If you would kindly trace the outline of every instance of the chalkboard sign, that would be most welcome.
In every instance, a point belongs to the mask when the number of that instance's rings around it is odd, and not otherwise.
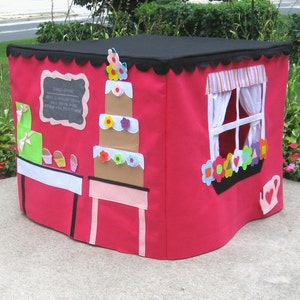
[[[87,102],[89,98],[88,81],[84,74],[62,74],[56,71],[52,72],[46,70],[42,72],[41,81],[40,110],[40,117],[42,121],[49,122],[54,125],[59,124],[81,130],[85,128],[86,122],[85,118],[88,112]]]

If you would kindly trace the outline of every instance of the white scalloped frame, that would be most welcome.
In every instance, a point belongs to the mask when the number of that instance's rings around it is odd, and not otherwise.
[[[89,90],[89,82],[85,74],[81,73],[77,74],[73,74],[69,73],[63,74],[57,71],[52,72],[48,70],[44,70],[41,75],[41,79],[40,83],[41,87],[41,93],[39,98],[40,102],[40,111],[39,109],[40,119],[44,122],[50,122],[51,125],[57,125],[59,124],[64,126],[71,127],[78,130],[83,130],[86,125],[86,117],[88,113],[88,108],[87,104],[90,95]],[[45,79],[49,77],[53,79],[59,78],[68,81],[82,79],[85,84],[85,90],[84,94],[82,98],[82,105],[83,111],[82,115],[83,119],[83,123],[81,124],[71,123],[67,120],[56,120],[53,118],[48,118],[43,115],[43,110],[44,100],[43,102],[44,92],[43,83]]]

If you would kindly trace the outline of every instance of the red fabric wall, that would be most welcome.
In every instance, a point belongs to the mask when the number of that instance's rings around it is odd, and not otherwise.
[[[281,176],[282,158],[281,150],[283,118],[288,59],[284,56],[270,58],[262,58],[258,61],[247,60],[240,63],[232,63],[227,66],[209,67],[202,69],[198,68],[192,73],[184,71],[178,76],[171,69],[166,76],[157,75],[152,69],[142,73],[133,66],[128,73],[128,80],[133,84],[133,117],[139,120],[139,152],[144,155],[145,163],[144,186],[149,189],[146,216],[146,256],[161,259],[175,259],[187,257],[213,250],[225,244],[240,227],[251,220],[264,217],[259,205],[259,195],[264,185],[276,174]],[[92,146],[99,145],[99,129],[98,122],[99,114],[105,111],[104,103],[105,97],[104,91],[107,78],[104,72],[104,66],[96,68],[88,63],[80,67],[73,61],[66,64],[59,61],[53,63],[46,59],[39,61],[33,57],[25,58],[20,56],[15,58],[9,56],[12,98],[14,114],[16,101],[30,105],[32,112],[32,130],[43,133],[43,145],[51,151],[60,150],[68,157],[75,152],[79,163],[76,173],[83,176],[83,193],[78,199],[74,239],[89,242],[91,220],[92,200],[88,195],[88,176],[93,176]],[[268,79],[266,99],[266,136],[269,146],[268,156],[260,173],[243,180],[218,196],[212,186],[206,186],[201,179],[201,165],[209,159],[206,81],[208,73],[250,66],[264,63]],[[90,97],[88,103],[88,113],[84,130],[42,122],[39,116],[40,78],[43,70],[75,74],[83,73],[88,77]],[[107,201],[99,203],[99,219],[96,245],[114,249],[128,253],[138,254],[138,216],[136,208],[121,205]],[[26,178],[26,212],[29,218],[39,223],[69,235],[69,231],[72,213],[72,196],[69,192],[61,191]],[[282,183],[279,192],[279,203],[271,213],[275,213],[282,208]],[[22,199],[21,179],[19,180],[19,194]]]

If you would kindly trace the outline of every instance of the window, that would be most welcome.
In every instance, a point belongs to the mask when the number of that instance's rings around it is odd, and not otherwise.
[[[207,83],[209,140],[210,142],[210,159],[213,161],[220,156],[225,158],[231,152],[234,156],[235,151],[243,149],[245,145],[253,148],[254,145],[265,139],[265,122],[264,111],[266,87],[266,77],[264,65],[250,67],[208,74]]]

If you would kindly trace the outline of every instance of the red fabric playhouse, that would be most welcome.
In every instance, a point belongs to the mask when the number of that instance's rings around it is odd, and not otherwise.
[[[239,40],[139,35],[103,40],[31,45],[8,45],[7,52],[10,66],[11,88],[18,149],[17,165],[20,208],[31,220],[64,233],[76,240],[120,251],[158,259],[180,259],[211,251],[225,244],[247,222],[274,214],[283,208],[282,189],[282,130],[290,44]]]

